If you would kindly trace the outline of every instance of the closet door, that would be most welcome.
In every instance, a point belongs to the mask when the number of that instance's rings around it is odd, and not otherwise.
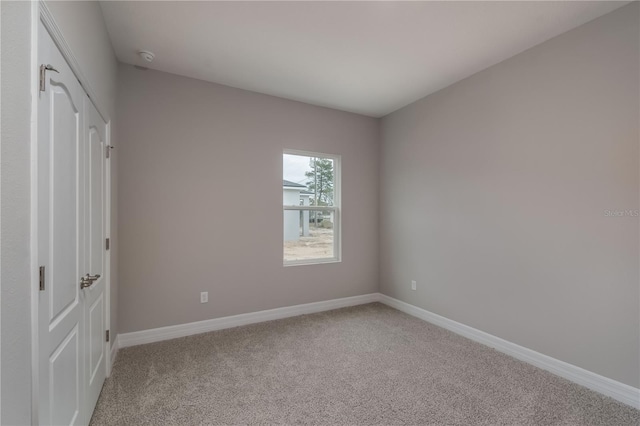
[[[106,249],[105,245],[106,213],[106,148],[107,126],[90,100],[44,27],[41,23],[39,29],[38,60],[43,66],[43,83],[39,88],[38,111],[38,256],[41,273],[41,286],[38,297],[39,424],[64,425],[88,424],[105,379],[107,350],[106,339]]]
[[[85,273],[85,226],[84,222],[85,194],[83,171],[84,150],[82,128],[84,92],[44,27],[39,25],[38,62],[56,69],[45,71],[44,87],[40,87],[38,105],[38,151],[37,155],[38,191],[38,255],[41,277],[38,314],[39,399],[39,424],[70,425],[87,423],[83,390],[85,340],[83,296],[80,288],[81,280]]]
[[[105,262],[106,252],[105,240],[106,172],[106,136],[107,126],[88,97],[85,96],[84,130],[85,158],[84,162],[85,184],[86,191],[85,195],[86,205],[85,211],[86,237],[85,257],[87,264],[86,270],[96,279],[83,291],[85,299],[84,303],[86,332],[85,383],[86,404],[88,413],[92,413],[104,382],[106,373],[106,296],[105,292],[106,274]]]

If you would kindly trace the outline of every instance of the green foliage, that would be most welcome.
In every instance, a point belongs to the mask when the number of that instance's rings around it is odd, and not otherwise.
[[[334,174],[333,161],[329,159],[317,158],[310,158],[310,164],[311,170],[305,173],[308,180],[307,182],[307,186],[311,192],[315,193],[317,197],[317,202],[312,196],[311,201],[311,205],[325,206],[329,206],[333,205],[334,184]]]

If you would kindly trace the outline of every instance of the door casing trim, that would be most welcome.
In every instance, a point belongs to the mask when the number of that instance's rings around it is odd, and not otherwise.
[[[31,421],[33,425],[40,424],[39,417],[39,358],[38,301],[39,297],[38,250],[38,161],[38,134],[37,130],[38,120],[39,78],[38,69],[38,33],[39,21],[42,23],[101,117],[107,125],[106,140],[106,145],[111,145],[111,120],[109,116],[90,85],[69,45],[64,38],[61,30],[48,7],[43,0],[31,2],[31,116],[30,159],[30,233],[31,299],[30,303],[31,313]],[[105,326],[110,329],[111,291],[111,250],[107,250],[105,256],[105,270],[106,274],[105,289]],[[105,226],[106,236],[113,239],[111,231],[111,161],[105,159],[106,163]],[[106,370],[106,378],[110,376],[112,367],[111,346],[118,336],[113,333],[111,340],[105,347],[104,351]]]

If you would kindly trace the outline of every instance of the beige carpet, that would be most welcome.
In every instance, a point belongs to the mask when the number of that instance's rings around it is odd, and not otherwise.
[[[104,385],[91,425],[302,424],[351,425],[639,425],[640,411],[634,409],[474,342],[380,304],[367,305],[241,327],[120,350],[112,376]]]

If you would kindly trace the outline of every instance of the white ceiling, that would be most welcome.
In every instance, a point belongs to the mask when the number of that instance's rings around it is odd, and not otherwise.
[[[125,63],[143,65],[153,69],[332,108],[380,117],[542,42],[622,6],[629,2],[553,1],[515,2],[157,2],[114,1],[101,3],[110,36],[118,59]],[[140,49],[148,49],[157,54],[154,62],[148,65],[135,54]]]

